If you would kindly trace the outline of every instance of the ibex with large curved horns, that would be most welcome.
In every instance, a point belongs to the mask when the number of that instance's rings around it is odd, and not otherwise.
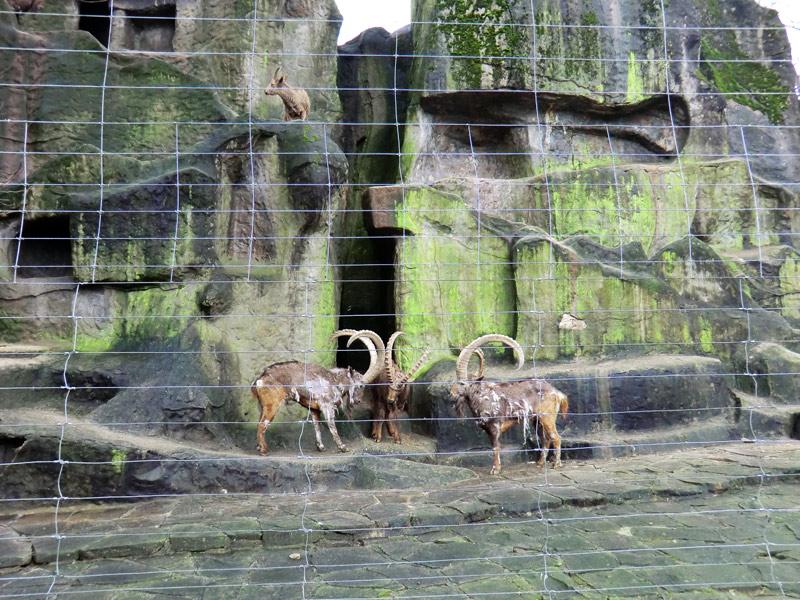
[[[559,412],[565,415],[568,409],[567,396],[542,379],[526,379],[502,382],[486,381],[482,379],[483,360],[480,354],[481,367],[476,377],[471,377],[467,371],[468,362],[473,353],[477,353],[482,345],[494,341],[506,344],[514,350],[518,358],[518,369],[524,365],[524,353],[522,347],[513,339],[500,334],[488,334],[477,338],[460,352],[456,365],[457,382],[451,387],[450,394],[455,401],[456,414],[463,419],[465,415],[465,407],[469,407],[478,424],[488,434],[494,455],[494,461],[491,474],[497,474],[501,471],[500,456],[500,435],[516,423],[523,421],[526,440],[530,418],[536,418],[542,429],[544,446],[537,465],[542,466],[546,459],[551,443],[555,451],[555,466],[561,466],[561,439],[556,428],[556,419]]]
[[[405,332],[397,331],[391,335],[385,347],[382,340],[378,334],[369,330],[362,330],[358,331],[346,330],[352,332],[347,346],[357,339],[361,339],[365,344],[369,339],[377,349],[379,356],[383,356],[383,369],[377,379],[371,397],[371,405],[373,422],[371,436],[376,442],[380,442],[384,423],[395,443],[401,443],[401,437],[399,429],[395,423],[405,409],[410,396],[411,389],[408,383],[417,372],[429,354],[430,350],[426,349],[415,365],[410,368],[408,372],[404,372],[393,359],[393,347],[396,339]]]
[[[310,110],[310,100],[305,90],[301,88],[293,87],[286,83],[287,75],[285,74],[281,75],[282,67],[279,66],[276,70],[272,80],[265,91],[265,95],[275,95],[279,96],[284,105],[283,121],[302,120],[307,120]]]
[[[364,385],[372,382],[380,374],[381,366],[377,352],[371,341],[363,340],[370,353],[370,366],[363,375],[349,367],[329,369],[317,365],[291,361],[276,363],[268,367],[252,384],[251,392],[261,405],[261,414],[257,429],[258,450],[264,455],[268,449],[265,437],[266,428],[274,419],[282,405],[288,400],[292,400],[307,408],[312,418],[318,451],[324,451],[319,424],[320,413],[325,419],[329,430],[340,451],[344,452],[348,450],[340,438],[334,420],[336,410],[343,406],[346,416],[350,418],[353,405],[360,402]],[[328,341],[336,337],[335,333]]]

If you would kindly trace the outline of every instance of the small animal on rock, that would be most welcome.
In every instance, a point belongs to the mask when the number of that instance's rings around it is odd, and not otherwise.
[[[339,450],[344,452],[348,450],[338,434],[334,418],[337,410],[343,406],[347,418],[351,416],[352,406],[360,402],[364,385],[374,380],[380,372],[380,367],[375,349],[369,342],[370,366],[364,375],[350,368],[327,369],[321,366],[293,361],[281,362],[271,365],[252,383],[251,394],[258,400],[261,410],[257,431],[257,446],[260,453],[266,454],[268,450],[265,434],[268,426],[275,418],[281,406],[289,399],[297,402],[308,409],[313,422],[317,450],[324,451],[319,423],[320,415],[324,417],[328,428]]]
[[[405,332],[397,331],[391,335],[385,347],[382,340],[378,334],[369,330],[342,330],[336,334],[351,336],[348,342],[348,347],[355,339],[370,340],[377,347],[379,360],[383,363],[383,369],[376,380],[376,385],[370,386],[372,391],[370,398],[372,413],[372,425],[371,436],[375,442],[380,442],[384,424],[396,443],[402,442],[399,428],[396,423],[405,409],[411,394],[411,387],[407,384],[417,372],[431,351],[427,348],[416,363],[405,373],[392,358],[394,341]]]
[[[522,421],[527,433],[530,419],[536,418],[543,431],[543,451],[536,465],[543,466],[552,443],[555,453],[555,466],[561,466],[561,439],[556,428],[556,419],[559,413],[566,415],[568,408],[568,397],[549,383],[540,379],[525,379],[513,381],[487,381],[482,378],[483,362],[481,355],[481,368],[477,374],[468,375],[467,366],[472,354],[477,353],[481,345],[491,342],[501,342],[513,348],[518,358],[518,370],[524,363],[523,348],[514,340],[501,334],[488,334],[477,338],[460,352],[456,365],[456,382],[450,390],[450,396],[455,402],[455,409],[458,416],[464,418],[467,406],[478,424],[488,434],[494,455],[494,461],[491,474],[500,474],[500,435],[518,422]]]
[[[275,72],[273,78],[265,92],[266,95],[275,95],[279,96],[284,105],[283,121],[302,120],[307,120],[310,110],[310,100],[305,90],[301,88],[293,87],[286,83],[287,75],[285,74],[281,75],[282,67],[278,67]]]

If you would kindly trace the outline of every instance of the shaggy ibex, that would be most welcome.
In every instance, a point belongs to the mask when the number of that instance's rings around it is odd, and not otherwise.
[[[304,89],[293,87],[286,83],[287,74],[281,75],[282,67],[278,67],[275,72],[273,78],[265,92],[266,95],[278,95],[284,104],[284,112],[283,121],[302,120],[307,120],[310,110],[310,101],[308,95]]]
[[[329,430],[340,451],[346,452],[347,448],[339,437],[334,418],[337,409],[343,405],[346,416],[350,417],[352,405],[360,402],[364,385],[373,381],[380,372],[381,366],[375,349],[371,342],[364,342],[370,352],[370,366],[363,375],[349,367],[329,369],[316,365],[292,361],[276,363],[268,367],[252,384],[251,392],[261,405],[261,413],[257,431],[257,440],[258,450],[264,455],[268,449],[265,437],[266,428],[274,419],[282,405],[288,400],[292,400],[307,408],[312,418],[316,440],[316,446],[319,451],[324,451],[319,423],[320,413],[324,416]]]
[[[356,331],[352,330],[341,330],[340,335],[350,335],[348,346],[356,339],[361,339],[366,345],[368,340],[377,348],[379,358],[383,364],[383,369],[376,380],[376,385],[372,386],[371,405],[373,422],[371,436],[376,442],[380,442],[384,423],[389,433],[396,443],[401,443],[401,436],[398,428],[394,423],[405,409],[411,390],[407,383],[417,372],[429,353],[428,348],[413,367],[406,374],[395,362],[392,356],[394,343],[400,335],[404,335],[403,331],[397,331],[391,335],[385,347],[383,341],[377,333],[369,330]]]
[[[487,432],[494,454],[494,461],[491,474],[500,473],[500,435],[516,423],[522,421],[525,428],[526,440],[528,436],[529,419],[536,418],[542,429],[543,451],[536,465],[543,466],[552,442],[555,452],[555,466],[561,466],[561,439],[556,428],[556,419],[559,412],[565,415],[568,409],[568,398],[548,382],[538,379],[527,379],[516,381],[496,382],[482,380],[483,360],[481,355],[481,368],[474,378],[467,374],[467,365],[472,354],[477,353],[481,345],[494,341],[502,342],[515,350],[519,361],[518,370],[524,363],[523,348],[514,340],[501,334],[489,334],[477,338],[461,351],[456,364],[456,376],[458,381],[452,386],[450,393],[455,402],[456,414],[463,419],[465,415],[465,407],[469,407],[479,426]]]

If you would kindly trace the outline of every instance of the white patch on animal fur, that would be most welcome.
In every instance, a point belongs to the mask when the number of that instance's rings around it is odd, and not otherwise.
[[[501,396],[492,388],[491,410],[494,415],[499,415],[501,411]]]

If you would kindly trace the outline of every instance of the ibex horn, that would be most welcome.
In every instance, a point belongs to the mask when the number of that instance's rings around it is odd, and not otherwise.
[[[474,374],[473,379],[480,379],[484,376],[485,362],[485,357],[483,352],[481,348],[477,348],[473,353],[478,356],[479,362],[479,367],[478,371]]]
[[[339,337],[350,336],[347,346],[349,347],[351,342],[355,339],[360,339],[367,349],[370,355],[370,364],[368,370],[362,376],[362,383],[369,383],[376,378],[380,371],[380,359],[378,355],[378,351],[372,341],[365,337],[354,337],[362,332],[351,329],[343,329],[335,331],[329,338],[328,343]],[[383,351],[381,341],[381,352]]]
[[[472,354],[474,352],[484,344],[491,342],[500,342],[505,344],[512,348],[517,353],[518,363],[517,369],[520,369],[524,363],[524,352],[519,343],[507,336],[500,334],[488,334],[477,338],[461,351],[456,363],[456,376],[459,381],[464,381],[468,379],[467,369],[467,365]]]
[[[390,337],[386,346],[386,352],[384,358],[384,370],[389,379],[393,384],[397,384],[401,383],[405,373],[396,368],[393,359],[393,346],[395,341],[400,335],[404,335],[405,333],[401,331],[395,331]]]
[[[371,383],[379,376],[382,367],[381,364],[385,350],[382,339],[376,333],[369,330],[342,330],[348,332],[350,336],[347,343],[348,348],[355,340],[361,340],[370,351],[370,364],[369,368],[362,377],[362,383]]]

